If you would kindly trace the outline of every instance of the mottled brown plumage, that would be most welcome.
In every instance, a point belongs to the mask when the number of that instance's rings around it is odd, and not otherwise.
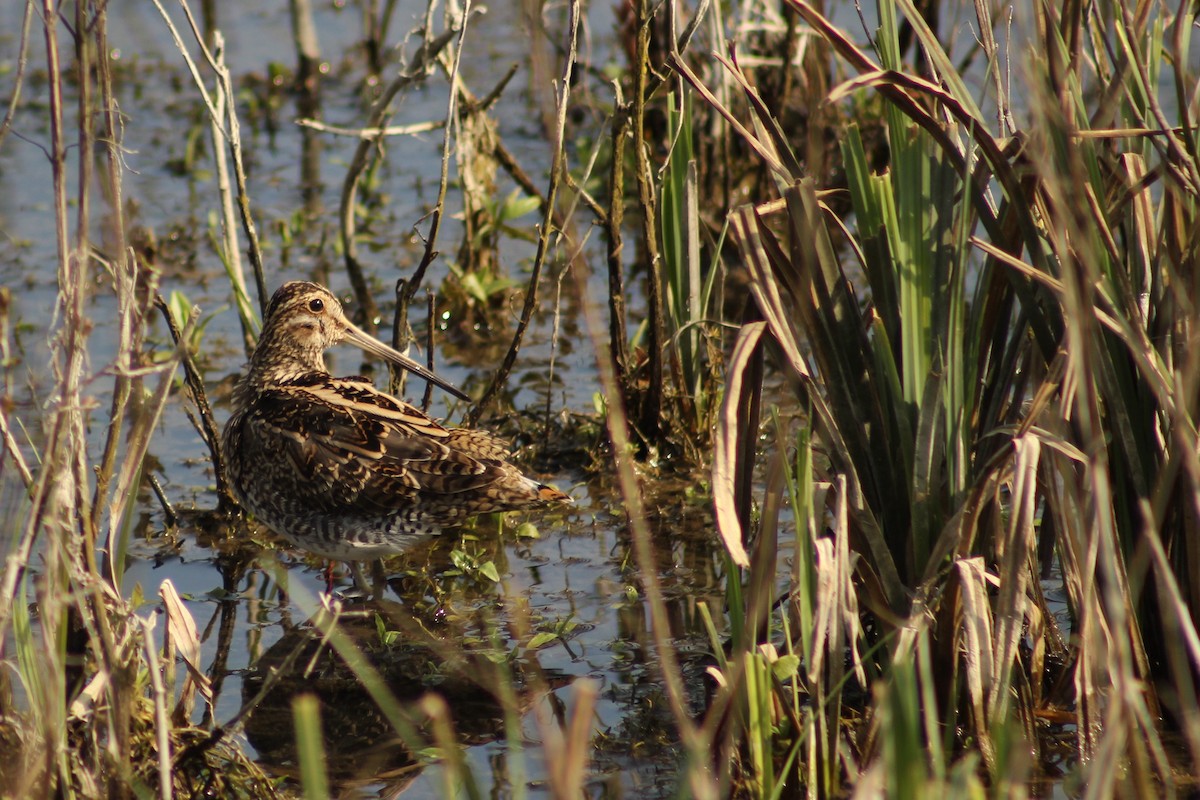
[[[421,411],[379,390],[363,377],[334,378],[326,371],[323,353],[343,339],[421,376],[466,399],[457,389],[348,322],[335,295],[316,283],[288,282],[277,291],[269,304],[258,347],[234,394],[234,413],[225,426],[222,441],[230,482],[239,501],[262,522],[296,546],[338,560],[363,560],[395,553],[478,514],[570,500],[559,490],[526,477],[507,460],[509,450],[501,440],[484,431],[446,428]]]

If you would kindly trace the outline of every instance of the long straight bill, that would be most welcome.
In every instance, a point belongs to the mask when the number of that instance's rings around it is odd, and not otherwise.
[[[470,402],[472,398],[448,381],[440,377],[422,365],[368,334],[352,324],[349,324],[346,339],[368,353],[382,358],[445,390],[458,398]]]

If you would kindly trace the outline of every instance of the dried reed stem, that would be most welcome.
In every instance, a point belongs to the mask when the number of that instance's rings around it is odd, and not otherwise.
[[[17,68],[9,102],[4,118],[0,125],[0,147],[9,131],[18,106],[23,86],[27,59],[29,35],[34,4],[30,1],[26,3],[22,22],[20,39],[18,47]]]
[[[224,63],[223,37],[216,30],[212,31],[213,50],[206,45],[206,37],[200,32],[186,0],[179,0],[201,54],[217,77],[216,100],[212,96],[182,38],[159,0],[153,0],[186,64],[203,101],[210,114],[222,212],[223,229],[226,239],[225,256],[239,313],[247,356],[253,349],[253,335],[250,329],[253,317],[246,290],[232,209],[232,193],[229,187],[229,174],[222,140],[227,141],[233,161],[238,207],[249,245],[249,252],[259,298],[259,312],[265,312],[269,296],[267,291],[261,251],[247,193],[241,138],[230,72]]]
[[[653,15],[650,0],[634,0],[636,7],[636,61],[634,65],[635,83],[632,113],[632,125],[636,183],[641,214],[641,228],[647,263],[647,390],[643,397],[637,424],[638,433],[648,441],[656,441],[660,435],[663,398],[665,328],[662,271],[657,225],[657,209],[653,170],[650,163],[649,144],[645,139],[646,103],[651,70],[649,58],[650,25]]]
[[[119,327],[118,332],[117,359],[106,439],[96,476],[96,483],[90,524],[93,529],[99,529],[100,511],[115,465],[127,407],[133,384],[129,374],[134,365],[133,354],[141,350],[144,310],[137,306],[135,294],[137,262],[127,243],[123,204],[116,200],[122,196],[123,166],[121,147],[122,127],[114,94],[110,59],[103,57],[96,59],[99,87],[108,194],[112,201],[108,210],[111,221],[109,230],[117,257],[111,267],[117,294]],[[96,22],[97,52],[107,54],[107,13],[101,13]]]
[[[343,181],[339,217],[340,225],[339,232],[347,273],[360,309],[359,315],[364,328],[374,334],[380,312],[370,291],[359,260],[355,233],[357,224],[356,215],[358,184],[368,165],[371,152],[380,146],[381,137],[364,138],[355,149]],[[392,102],[398,94],[426,77],[437,56],[460,30],[452,27],[432,40],[424,42],[407,64],[388,85],[373,105],[364,128],[382,130],[393,113]],[[462,27],[467,23],[464,16]]]
[[[551,233],[554,227],[554,208],[561,177],[565,169],[565,139],[566,121],[574,70],[577,58],[577,40],[580,17],[579,0],[571,0],[568,6],[568,50],[559,84],[554,137],[554,148],[550,171],[550,176],[536,250],[522,310],[510,347],[491,382],[467,417],[467,425],[475,425],[506,382],[514,364],[526,331],[537,305],[537,287],[549,248]]]
[[[397,302],[393,322],[393,347],[402,352],[406,349],[411,330],[408,321],[408,311],[429,267],[439,254],[436,249],[449,181],[449,169],[453,128],[452,121],[457,121],[460,96],[458,78],[461,56],[471,10],[469,0],[460,12],[460,19],[438,38],[445,43],[431,53],[430,65],[457,32],[458,42],[454,51],[448,77],[450,86],[442,140],[438,190],[433,209],[430,213],[430,229],[424,237],[425,246],[421,261],[408,279],[398,280],[395,287]],[[397,394],[402,394],[407,372],[391,367],[389,386]],[[426,31],[430,30],[436,2],[430,1],[426,9]]]
[[[625,151],[629,129],[629,109],[622,97],[620,82],[613,80],[614,110],[610,128],[611,153],[608,191],[609,201],[605,230],[609,296],[609,347],[617,378],[620,402],[627,415],[631,380],[625,303],[623,222],[625,199],[624,195]]]

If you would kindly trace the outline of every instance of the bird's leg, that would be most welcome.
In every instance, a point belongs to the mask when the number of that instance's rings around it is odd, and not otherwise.
[[[373,597],[378,600],[382,600],[387,587],[387,580],[382,559],[373,559],[371,563],[372,593]]]
[[[358,562],[350,561],[348,564],[356,587],[367,596],[371,596],[372,590],[364,577]]]
[[[326,583],[326,593],[332,595],[334,583],[334,562],[331,560],[327,560],[325,571],[324,571]]]

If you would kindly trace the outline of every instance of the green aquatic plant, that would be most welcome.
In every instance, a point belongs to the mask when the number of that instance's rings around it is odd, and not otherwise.
[[[1163,32],[1190,30],[1191,12],[1141,28],[1123,11],[1075,21],[1074,42],[1089,42],[1091,60],[1056,60],[1066,52],[1058,27],[1039,28],[1048,38],[1022,74],[1030,104],[1017,115],[999,76],[996,125],[987,120],[927,18],[905,1],[882,3],[874,53],[861,49],[814,7],[799,0],[788,4],[824,40],[835,63],[858,74],[826,94],[831,108],[864,91],[876,92],[885,105],[887,168],[876,167],[854,122],[843,122],[839,140],[852,216],[832,209],[834,195],[800,174],[786,131],[733,60],[723,63],[741,89],[754,125],[739,131],[780,186],[781,200],[737,209],[731,225],[762,322],[741,327],[729,370],[726,407],[718,422],[714,486],[718,525],[750,588],[770,516],[753,525],[751,471],[760,460],[744,442],[758,433],[756,360],[768,340],[820,447],[812,473],[824,490],[818,516],[851,543],[850,588],[863,615],[863,631],[842,641],[872,690],[869,700],[834,700],[875,717],[854,771],[832,766],[847,734],[837,730],[794,776],[800,782],[833,769],[865,792],[1022,792],[1039,768],[1039,715],[1063,706],[1077,709],[1079,771],[1106,791],[1133,797],[1174,782],[1157,709],[1170,702],[1179,720],[1194,714],[1195,653],[1177,646],[1193,636],[1185,597],[1148,589],[1193,577],[1162,559],[1145,573],[1148,542],[1170,542],[1188,551],[1171,497],[1188,505],[1196,493],[1191,393],[1200,365],[1176,359],[1193,333],[1192,304],[1179,296],[1195,268],[1174,222],[1191,219],[1198,161],[1144,87],[1186,39]],[[1052,568],[1062,574],[1072,626],[1048,608],[1040,580]],[[900,48],[900,19],[910,24],[917,50],[938,80],[928,81],[910,67]],[[801,570],[788,590],[801,619],[819,618]],[[1122,101],[1095,109],[1088,88],[1120,74],[1129,81],[1111,88]],[[741,624],[743,653],[771,641],[773,628]],[[1048,660],[1066,660],[1076,680],[1072,692],[1050,678]],[[773,781],[749,728],[741,751]],[[768,480],[760,501],[765,510],[779,505],[780,484]],[[989,38],[987,69],[1001,75],[1002,56]],[[788,639],[803,653],[809,636],[797,626]],[[1176,85],[1189,85],[1189,69],[1176,59]],[[1118,50],[1132,67],[1122,73],[1109,58]],[[1172,107],[1190,131],[1190,104]],[[698,92],[706,89],[683,64],[676,65]],[[871,648],[856,656],[850,642],[860,637]],[[810,541],[820,566],[824,536]],[[1030,124],[1007,139],[1020,115]],[[1175,664],[1168,679],[1154,665]]]

